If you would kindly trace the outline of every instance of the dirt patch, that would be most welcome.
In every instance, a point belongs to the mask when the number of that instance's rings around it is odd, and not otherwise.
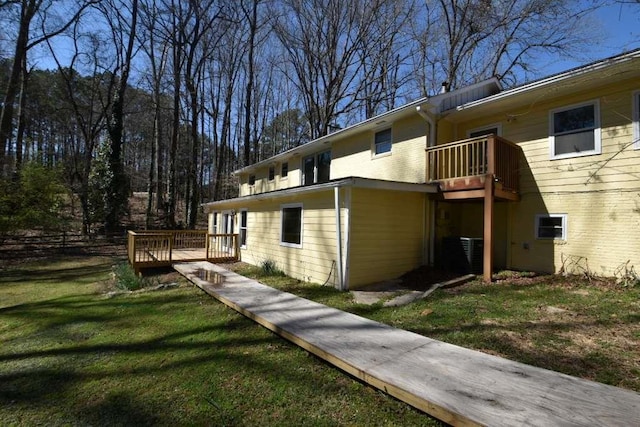
[[[440,270],[425,266],[422,266],[405,274],[399,278],[399,285],[402,289],[424,291],[430,289],[433,284],[445,282],[461,276],[462,274]]]

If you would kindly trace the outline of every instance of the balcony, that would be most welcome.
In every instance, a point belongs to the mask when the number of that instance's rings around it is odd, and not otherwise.
[[[492,193],[497,199],[514,200],[519,200],[519,160],[521,148],[515,144],[494,134],[480,137],[463,140],[436,146],[427,149],[427,181],[438,183],[443,197],[447,199],[468,199],[484,197],[488,184],[493,183]]]

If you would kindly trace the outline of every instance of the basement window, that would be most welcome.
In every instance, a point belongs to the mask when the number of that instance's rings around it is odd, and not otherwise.
[[[567,240],[567,214],[538,214],[535,219],[535,227],[536,239]]]

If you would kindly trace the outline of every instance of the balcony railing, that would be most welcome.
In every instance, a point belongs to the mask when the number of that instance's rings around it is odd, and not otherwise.
[[[137,273],[143,268],[163,266],[170,266],[173,262],[206,260],[214,262],[227,262],[239,260],[238,234],[211,234],[206,230],[160,230],[153,231],[128,232],[128,260]]]
[[[427,181],[444,183],[443,190],[454,189],[460,189],[460,186],[452,186],[446,183],[463,178],[469,182],[468,188],[475,186],[479,187],[480,180],[472,180],[473,177],[485,177],[489,175],[500,185],[502,190],[513,192],[519,191],[518,173],[519,165],[520,147],[505,139],[495,135],[486,135],[486,136],[468,139],[431,147],[426,150],[427,158]]]

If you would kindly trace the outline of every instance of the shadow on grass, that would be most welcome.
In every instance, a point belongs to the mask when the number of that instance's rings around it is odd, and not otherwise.
[[[256,410],[274,414],[273,424],[282,424],[290,417],[303,424],[317,424],[319,415],[298,410],[289,415],[286,403],[325,396],[347,396],[356,389],[361,393],[377,396],[373,391],[344,379],[344,375],[315,365],[326,364],[313,356],[311,368],[305,351],[256,326],[253,322],[218,304],[198,291],[181,288],[159,292],[103,298],[96,295],[69,295],[0,309],[0,319],[22,323],[30,329],[30,336],[15,335],[0,346],[0,407],[18,408],[22,414],[41,410],[45,415],[54,404],[56,413],[64,413],[64,417],[49,420],[52,424],[167,425],[188,424],[211,425],[243,425],[246,415]],[[336,291],[331,288],[305,288],[312,297],[335,295]],[[193,414],[180,413],[182,399],[199,401]],[[414,412],[413,416],[425,417],[397,402],[402,411]],[[184,390],[185,382],[196,383],[195,390]],[[190,322],[186,313],[193,310],[196,321]],[[136,323],[149,330],[138,335]],[[127,330],[118,331],[124,321]],[[174,322],[173,313],[182,316]]]
[[[75,267],[69,267],[55,270],[49,269],[11,269],[4,271],[0,280],[0,287],[9,285],[16,286],[30,282],[36,282],[48,284],[65,283],[72,281],[78,281],[82,279],[95,277],[98,274],[103,274],[111,271],[114,264],[113,260],[106,260],[98,264],[87,265]]]

